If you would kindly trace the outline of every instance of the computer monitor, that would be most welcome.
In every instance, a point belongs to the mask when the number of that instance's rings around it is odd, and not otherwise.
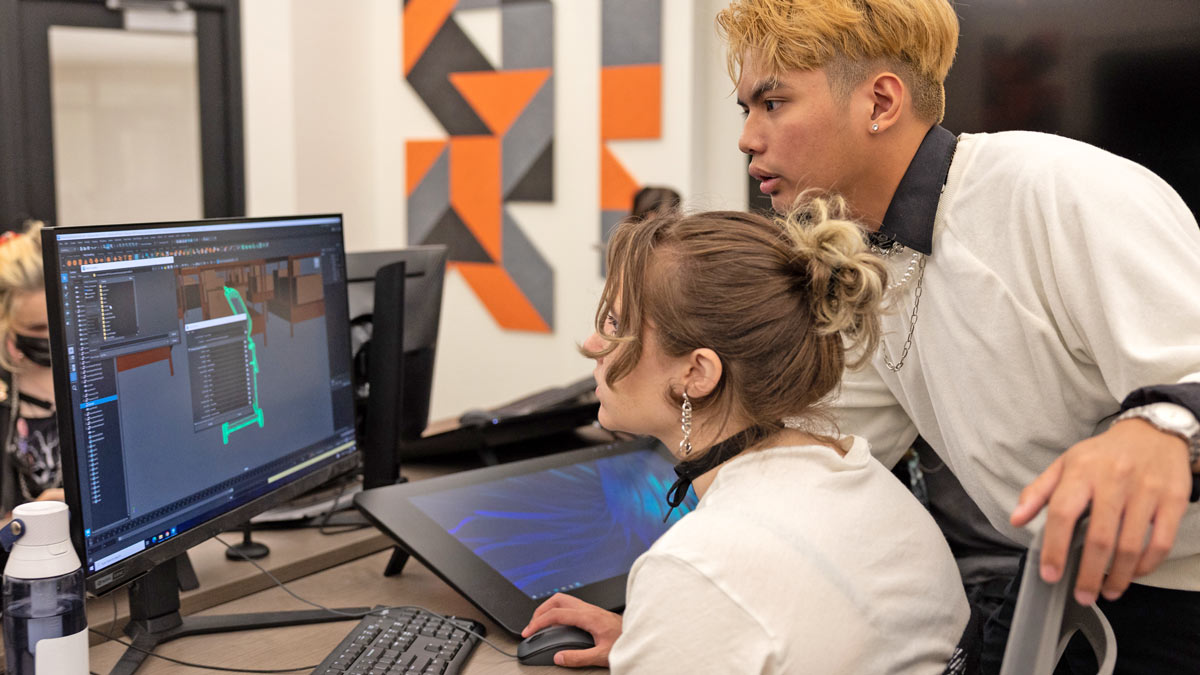
[[[428,422],[436,347],[440,318],[447,253],[446,246],[432,245],[395,250],[348,254],[346,258],[350,315],[356,327],[354,333],[355,369],[360,400],[360,417],[364,417],[374,391],[376,405],[382,400],[399,402],[391,412],[397,418],[396,442],[420,438]],[[403,263],[403,297],[394,297],[398,287],[381,288],[375,283],[381,271],[397,263]],[[395,482],[397,475],[373,476],[365,471],[364,484],[369,487]],[[381,320],[386,310],[389,321]],[[387,389],[390,395],[383,395],[381,389]],[[399,452],[398,447],[392,447],[392,453]]]
[[[45,229],[43,233],[47,297],[65,491],[72,514],[72,538],[83,563],[88,590],[100,595],[130,581],[131,634],[151,632],[149,626],[179,624],[174,558],[200,542],[341,473],[355,469],[359,460],[354,423],[342,217],[335,215],[239,219]],[[142,639],[152,645],[163,636]]]

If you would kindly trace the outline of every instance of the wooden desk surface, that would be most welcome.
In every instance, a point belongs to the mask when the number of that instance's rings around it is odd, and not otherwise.
[[[253,536],[255,541],[266,544],[272,553],[258,562],[284,583],[391,547],[393,541],[376,529],[371,527],[355,531],[324,536],[314,529],[256,531]],[[190,615],[273,586],[273,582],[252,565],[242,561],[230,561],[225,558],[226,547],[216,540],[210,540],[188,550],[201,587],[181,594],[181,614]],[[89,598],[87,608],[90,626],[102,632],[120,634],[128,619],[127,588],[122,588],[101,598]],[[229,532],[220,536],[226,543],[235,544],[241,541],[242,534]],[[103,639],[93,634],[92,644]],[[113,597],[117,607],[114,623]]]
[[[489,639],[514,654],[517,642],[415,559],[409,559],[402,575],[387,578],[382,573],[391,554],[391,540],[373,527],[337,535],[321,535],[314,529],[256,531],[253,538],[271,547],[271,554],[259,562],[301,597],[332,607],[416,604],[444,614],[453,614],[480,620],[487,626]],[[318,665],[354,625],[350,621],[189,637],[159,646],[154,653],[201,664],[237,668],[275,669]],[[313,609],[290,596],[250,564],[225,560],[225,545],[210,540],[188,551],[201,585],[199,589],[181,594],[181,614],[208,615]],[[125,639],[121,631],[129,617],[125,588],[111,594],[116,598],[116,621],[113,597],[91,598],[87,606],[90,628]],[[524,666],[481,643],[463,671],[467,675],[494,675],[504,673],[564,673],[551,667]],[[405,463],[404,476],[416,480],[479,466],[474,456],[448,456],[431,463]],[[107,674],[126,647],[92,633],[91,671]],[[139,674],[202,672],[150,656],[139,670]],[[230,545],[240,541],[241,534],[230,532],[221,536]],[[574,673],[604,673],[607,669],[570,670]],[[607,434],[595,436],[594,443],[607,442],[612,439]],[[599,433],[587,428],[582,432],[586,435]]]
[[[417,561],[410,559],[401,576],[385,577],[381,574],[391,554],[389,549],[290,582],[287,586],[301,597],[330,606],[357,606],[416,604],[437,611],[481,620],[488,628],[488,637],[510,653],[515,653],[517,641],[510,637]],[[187,661],[233,668],[288,668],[312,667],[321,662],[354,625],[353,620],[341,622],[190,637],[162,645],[154,653]],[[465,675],[494,675],[518,673],[564,673],[569,672],[551,667],[524,666],[481,643],[463,670]],[[204,615],[301,609],[312,609],[274,587],[199,613]],[[98,673],[106,673],[120,657],[125,647],[113,642],[106,642],[91,648],[91,669]],[[188,672],[198,672],[151,656],[137,673],[147,675]],[[568,671],[574,673],[604,673],[605,669],[593,668]]]
[[[270,555],[257,562],[285,583],[385,549],[390,551],[393,541],[372,526],[363,529],[325,536],[313,528],[255,530],[253,539],[268,546],[271,551]],[[230,561],[225,557],[226,546],[215,540],[209,540],[187,551],[201,585],[198,589],[181,593],[181,615],[190,615],[273,586],[273,582],[252,565],[242,561]],[[105,633],[120,635],[129,618],[127,588],[121,588],[102,598],[89,598],[87,605],[90,626]],[[405,468],[405,474],[416,480],[472,467],[465,463],[460,465],[453,464],[417,465]],[[227,532],[220,537],[230,545],[241,541],[241,533]],[[92,634],[92,645],[104,639]],[[115,616],[113,608],[114,597],[117,605]]]
[[[518,643],[415,559],[410,559],[401,575],[388,578],[382,574],[391,554],[391,540],[373,527],[348,533],[328,536],[311,529],[256,531],[253,538],[271,547],[271,555],[259,562],[303,598],[332,607],[417,604],[444,614],[453,614],[480,620],[488,627],[488,638],[513,654]],[[318,665],[353,627],[353,620],[341,622],[188,637],[159,646],[154,653],[201,664],[237,668],[275,669]],[[225,560],[225,546],[210,540],[188,551],[202,587],[183,594],[181,614],[211,615],[311,609],[279,588],[251,564]],[[480,643],[463,671],[467,675],[495,675],[507,673],[563,673],[562,669],[519,665],[516,661]],[[113,622],[113,598],[91,598],[87,604],[90,627],[125,639],[121,630],[129,618],[124,588],[116,592],[117,620]],[[106,674],[123,654],[124,646],[92,634],[91,671]],[[404,468],[405,475],[414,480],[472,467],[475,460],[450,458],[435,465],[408,464]],[[204,672],[151,657],[138,669],[139,674]],[[229,532],[221,537],[230,544],[239,542],[241,534]],[[607,669],[570,670],[573,674],[602,673]]]

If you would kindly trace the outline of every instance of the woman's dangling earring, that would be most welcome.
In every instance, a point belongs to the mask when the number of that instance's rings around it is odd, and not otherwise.
[[[685,458],[691,453],[692,449],[690,438],[692,422],[692,404],[685,390],[683,393],[683,401],[681,407],[681,429],[683,433],[683,437],[678,447]]]

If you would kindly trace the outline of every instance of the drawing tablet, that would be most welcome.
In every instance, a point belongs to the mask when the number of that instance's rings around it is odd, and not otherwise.
[[[354,501],[365,516],[512,635],[518,635],[538,605],[556,592],[565,592],[612,611],[623,609],[627,574],[633,563],[666,529],[696,505],[693,493],[665,524],[667,491],[675,479],[672,456],[656,439],[637,439],[360,492]]]

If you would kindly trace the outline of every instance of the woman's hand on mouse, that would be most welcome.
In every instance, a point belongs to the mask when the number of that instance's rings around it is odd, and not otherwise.
[[[546,627],[554,625],[568,625],[580,628],[591,634],[596,644],[592,649],[562,651],[555,656],[555,664],[569,667],[608,666],[608,656],[612,646],[622,632],[622,619],[619,615],[583,601],[573,596],[559,593],[554,595],[536,609],[529,624],[522,630],[522,638],[527,637]]]

